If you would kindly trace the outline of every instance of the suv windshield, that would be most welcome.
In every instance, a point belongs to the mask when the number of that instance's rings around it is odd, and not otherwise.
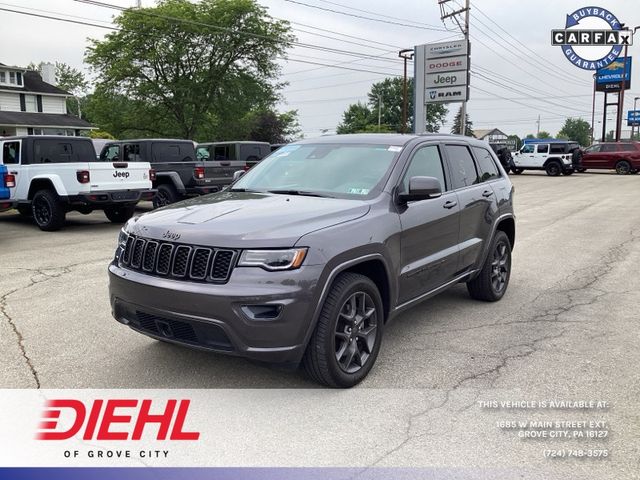
[[[367,195],[381,182],[396,156],[402,150],[401,146],[354,144],[305,144],[283,146],[252,169],[235,184],[232,190],[241,190],[282,193],[316,194],[330,196],[363,197]]]

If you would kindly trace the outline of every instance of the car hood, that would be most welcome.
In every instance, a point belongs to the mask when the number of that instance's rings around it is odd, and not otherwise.
[[[149,238],[200,245],[233,248],[254,248],[289,247],[294,246],[300,237],[311,232],[356,219],[366,214],[370,208],[369,204],[363,201],[291,195],[238,192],[224,192],[187,200],[146,214],[131,221],[127,228],[131,233]]]

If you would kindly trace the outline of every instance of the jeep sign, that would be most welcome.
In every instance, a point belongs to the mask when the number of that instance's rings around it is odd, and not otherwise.
[[[456,72],[438,73],[431,75],[426,75],[426,87],[429,88],[440,87],[459,86],[467,84],[467,71],[458,71]]]

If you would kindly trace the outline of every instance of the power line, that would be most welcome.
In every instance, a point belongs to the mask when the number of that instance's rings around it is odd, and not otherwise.
[[[382,23],[395,25],[424,30],[428,30],[445,32],[449,32],[450,30],[437,27],[432,27],[412,25],[405,23],[396,22],[387,20],[383,20],[365,16],[361,15],[344,12],[332,9],[309,4],[295,0],[284,0],[284,1],[295,4],[311,8],[347,16],[378,22]]]
[[[76,20],[68,19],[41,14],[30,12],[19,11],[6,8],[0,7],[0,11],[2,11],[19,14],[36,17],[47,19],[55,20],[64,22],[77,24],[94,27],[112,30],[120,30],[118,28],[102,25]]]

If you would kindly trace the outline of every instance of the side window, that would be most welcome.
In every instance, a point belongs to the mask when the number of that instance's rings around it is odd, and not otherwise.
[[[446,146],[451,172],[451,185],[453,189],[457,189],[479,183],[479,178],[474,161],[468,147],[460,145],[448,145]]]
[[[608,152],[606,153],[615,152],[617,149],[617,145],[615,144],[604,144],[602,145],[601,146],[601,152]]]
[[[131,162],[136,162],[141,161],[140,152],[140,144],[124,144],[124,153],[123,157],[124,161]]]
[[[528,145],[524,145],[521,150],[521,153],[533,153],[534,151],[534,146],[530,144],[526,144]]]
[[[120,145],[112,145],[105,148],[101,153],[100,159],[104,161],[118,161],[119,159]]]
[[[5,164],[16,164],[20,163],[20,142],[5,142],[2,149],[2,162]]]
[[[198,147],[196,151],[196,156],[198,160],[209,160],[210,155],[208,147],[202,146],[203,147]]]
[[[547,144],[541,144],[537,145],[537,153],[549,153],[549,145]]]
[[[228,145],[219,145],[214,147],[214,160],[230,160],[230,153],[229,155],[230,146]]]
[[[402,182],[402,192],[408,192],[409,182],[410,178],[416,176],[425,176],[437,178],[440,182],[442,191],[446,190],[446,186],[444,171],[440,154],[437,146],[433,145],[429,145],[418,149],[410,160],[410,164],[404,175]]]
[[[585,149],[585,153],[596,153],[600,152],[601,145],[593,145]]]
[[[480,170],[481,181],[488,181],[500,177],[500,173],[490,152],[483,148],[477,147],[473,147],[476,158],[478,162],[478,166]]]
[[[636,150],[633,144],[627,143],[620,143],[619,146],[619,151],[627,152],[631,152]]]
[[[566,146],[563,144],[552,144],[550,147],[550,153],[555,154],[564,154],[565,152]]]

